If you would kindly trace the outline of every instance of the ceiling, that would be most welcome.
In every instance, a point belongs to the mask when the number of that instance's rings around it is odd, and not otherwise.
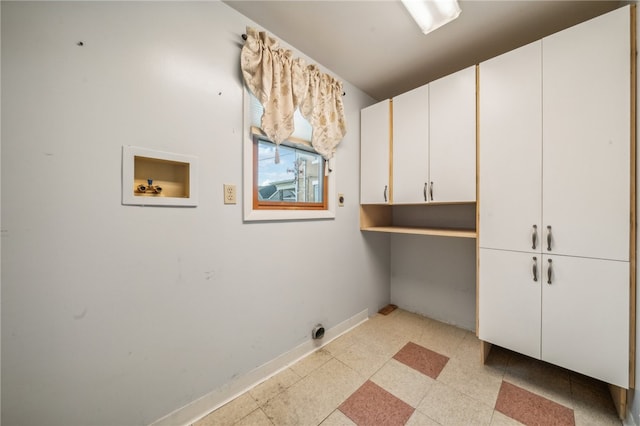
[[[358,0],[350,1],[310,0],[262,1],[226,0],[225,3],[257,23],[261,28],[300,51],[338,76],[359,88],[377,100],[389,98],[449,74],[629,3],[623,0],[575,0],[571,1],[513,0],[458,0],[462,11],[459,18],[427,35],[423,35],[399,0]]]

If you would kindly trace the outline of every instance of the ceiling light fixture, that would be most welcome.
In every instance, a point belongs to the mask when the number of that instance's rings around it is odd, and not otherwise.
[[[424,34],[426,34],[457,18],[460,14],[461,10],[456,0],[401,0],[403,4],[412,16]]]

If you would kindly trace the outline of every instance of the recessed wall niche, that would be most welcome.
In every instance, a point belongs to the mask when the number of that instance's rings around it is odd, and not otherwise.
[[[197,178],[197,158],[193,156],[159,151],[135,146],[123,146],[122,153],[122,205],[196,206],[198,197]]]

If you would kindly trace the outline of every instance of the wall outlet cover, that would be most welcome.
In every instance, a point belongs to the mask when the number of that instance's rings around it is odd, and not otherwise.
[[[224,204],[236,204],[236,186],[231,184],[224,184],[223,186],[224,200]]]

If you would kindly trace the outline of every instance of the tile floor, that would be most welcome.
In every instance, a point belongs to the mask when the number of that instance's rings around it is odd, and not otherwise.
[[[398,309],[387,315],[379,314],[200,420],[193,426],[234,425],[255,426],[306,425],[339,426],[448,425],[620,425],[606,385],[586,377],[497,347],[493,348],[485,366],[480,363],[480,343],[473,333]]]

